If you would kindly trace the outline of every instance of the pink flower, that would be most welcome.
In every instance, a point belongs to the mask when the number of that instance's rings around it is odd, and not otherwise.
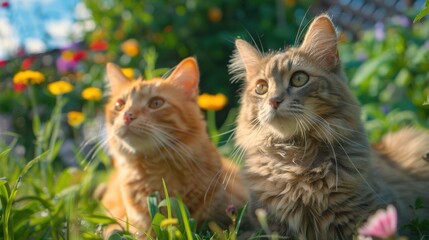
[[[4,1],[1,3],[1,7],[6,8],[10,6],[10,5],[8,1]]]
[[[397,228],[397,210],[393,205],[389,205],[386,210],[380,208],[374,215],[369,218],[367,222],[363,227],[359,229],[359,235],[366,237],[370,237],[387,238],[395,236]]]

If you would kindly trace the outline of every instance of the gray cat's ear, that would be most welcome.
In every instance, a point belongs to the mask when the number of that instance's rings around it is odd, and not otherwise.
[[[244,78],[246,74],[254,74],[260,62],[262,55],[259,51],[250,44],[243,40],[237,39],[235,42],[236,49],[234,53],[230,62],[229,69],[230,73],[233,74],[233,80],[238,80]]]
[[[107,78],[109,82],[110,89],[115,89],[123,87],[125,85],[131,81],[131,80],[126,77],[123,73],[120,67],[119,67],[115,64],[109,62],[106,65]]]
[[[339,63],[339,59],[337,47],[337,37],[335,28],[329,16],[323,14],[315,19],[311,24],[306,34],[303,42],[300,48],[317,60],[317,62],[321,63],[329,70],[334,69]]]
[[[172,73],[166,80],[169,81],[173,84],[178,86],[184,89],[187,95],[191,98],[196,98],[198,95],[199,89],[198,87],[200,75],[198,65],[196,59],[192,57],[188,57],[180,62]]]

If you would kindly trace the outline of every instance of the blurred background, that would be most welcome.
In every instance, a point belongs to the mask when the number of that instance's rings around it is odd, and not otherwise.
[[[243,38],[265,51],[274,50],[300,43],[308,23],[318,14],[327,12],[333,19],[338,28],[340,43],[340,54],[353,91],[363,105],[363,118],[372,141],[377,141],[387,130],[395,130],[404,125],[414,125],[429,127],[429,109],[424,104],[429,94],[429,22],[424,19],[413,24],[413,19],[424,6],[425,1],[397,0],[274,0],[270,1],[254,0],[215,0],[211,1],[181,0],[136,1],[132,0],[0,0],[0,132],[9,131],[21,136],[18,141],[22,151],[27,157],[34,155],[34,144],[33,118],[36,110],[42,122],[50,118],[57,99],[46,88],[50,83],[61,80],[72,84],[74,90],[64,95],[68,100],[63,109],[61,135],[72,138],[85,138],[85,126],[94,129],[94,117],[102,115],[103,99],[88,99],[82,96],[82,91],[90,86],[105,90],[105,62],[113,62],[126,69],[134,78],[141,75],[147,78],[163,74],[184,58],[190,56],[197,57],[201,72],[200,93],[218,94],[223,93],[229,100],[227,106],[217,112],[216,119],[218,127],[224,122],[230,110],[237,108],[239,84],[230,84],[227,67],[233,48],[234,39]],[[38,71],[45,76],[41,84],[29,84],[15,79],[16,74],[26,70]],[[85,112],[86,121],[82,124],[67,124],[66,113],[71,111]],[[32,98],[38,102],[32,109]]]

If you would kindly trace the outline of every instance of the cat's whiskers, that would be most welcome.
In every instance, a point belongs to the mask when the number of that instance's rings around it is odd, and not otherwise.
[[[250,140],[255,139],[254,137],[255,135],[258,136],[263,128],[261,124],[256,124],[252,126],[251,130],[251,134],[248,135],[245,141],[245,146],[239,147],[238,149],[240,149],[239,152],[237,164],[238,162],[240,164],[243,158],[243,157],[248,150],[248,149],[252,144]],[[227,175],[229,175],[225,185],[225,178],[223,182],[225,187],[229,185],[228,184],[233,174],[235,175],[236,173],[234,172],[230,172],[232,173]],[[234,159],[234,154],[232,154],[232,159]],[[256,118],[255,121],[257,121]],[[237,147],[235,148],[236,150],[237,148]],[[229,163],[232,164],[232,163],[233,162]]]
[[[248,141],[251,136],[250,136],[256,129],[256,128],[260,127],[259,120],[256,118],[251,121],[252,128],[251,126],[250,130],[251,134],[246,136],[244,141],[245,143],[246,146],[245,146],[241,147],[243,146],[236,145],[231,153],[231,159],[235,160],[240,166],[242,159],[237,156],[242,156],[241,152],[245,152],[246,151],[242,149],[245,148],[247,149],[246,145],[251,145],[246,143],[248,142]]]
[[[150,125],[146,125],[150,128],[151,128],[153,132],[152,137],[157,140],[157,141],[159,145],[159,152],[162,152],[163,149],[167,154],[169,158],[165,160],[169,163],[174,164],[177,169],[182,169],[184,164],[186,168],[187,167],[190,167],[189,161],[179,151],[172,146],[171,137],[169,136],[160,129],[156,128],[157,127]],[[176,161],[178,156],[179,160],[180,161]]]
[[[314,122],[310,115],[308,115],[303,112],[304,114],[300,115],[303,117],[302,119],[307,122],[309,127],[311,127],[316,131],[318,135],[320,135],[322,137],[318,138],[323,141],[330,149],[332,154],[333,154],[333,158],[335,162],[335,185],[337,191],[338,189],[338,183],[339,179],[338,172],[338,162],[337,155],[331,142],[325,132],[324,129],[318,129],[321,127],[315,123],[317,122]],[[321,135],[321,132],[325,137],[324,139]]]
[[[104,149],[106,150],[105,148],[108,143],[114,136],[110,136],[108,134],[106,138],[103,138],[92,147],[84,157],[83,160],[86,160],[87,162],[85,169],[90,165],[100,151]]]
[[[206,202],[207,198],[208,193],[209,195],[209,191],[211,193],[210,195],[211,197],[209,201],[211,201],[213,197],[213,192],[216,191],[216,186],[217,186],[220,179],[222,175],[223,171],[223,169],[221,169],[216,172],[216,173],[212,178],[210,181],[206,191],[205,190],[204,198],[204,202]],[[210,191],[210,189],[212,189],[211,192]]]
[[[364,147],[364,146],[355,142],[352,141],[348,138],[335,131],[335,130],[330,127],[330,123],[329,123],[324,119],[318,115],[314,113],[311,114],[317,118],[313,118],[313,120],[322,125],[327,130],[326,133],[330,134],[342,150],[353,167],[359,175],[361,178],[370,189],[373,193],[375,193],[377,197],[379,196],[377,192],[375,190],[359,170],[353,161],[352,161],[347,152],[341,143],[336,137],[340,137],[340,140],[348,142],[350,144],[356,144],[356,145]],[[307,114],[306,116],[311,118],[311,115]],[[336,170],[338,173],[338,166],[336,166]],[[380,196],[380,200],[384,202],[384,201]]]
[[[195,169],[195,168],[200,171],[203,171],[199,165],[197,161],[193,156],[192,152],[187,145],[183,143],[178,139],[171,134],[159,128],[154,127],[156,126],[150,126],[154,128],[154,132],[158,133],[162,136],[165,141],[163,141],[163,148],[165,148],[168,152],[172,160],[179,158],[178,161],[172,161],[176,164],[182,164],[186,167],[190,169]],[[175,154],[171,154],[172,151]],[[176,156],[178,157],[173,157]]]
[[[296,36],[294,43],[294,46],[298,46],[298,41],[300,41],[303,33],[304,33],[311,21],[310,21],[302,28],[303,23],[311,7],[312,6],[308,7],[302,19],[301,20]]]
[[[166,129],[176,131],[182,133],[184,133],[191,136],[197,137],[200,135],[192,129],[186,129],[186,130],[171,126],[163,124],[151,123],[154,126],[161,129]]]
[[[170,170],[172,169],[171,165],[170,164],[170,160],[169,162],[167,157],[166,157],[161,149],[163,146],[163,142],[154,135],[153,138],[150,138],[150,141],[154,143],[153,144],[155,147],[157,151],[161,156],[161,158],[167,165]],[[169,152],[166,153],[169,154]]]
[[[156,131],[158,131],[162,136],[166,138],[166,139],[169,144],[168,146],[180,156],[182,160],[188,162],[190,159],[192,162],[196,162],[196,159],[193,158],[193,156],[192,152],[187,145],[183,143],[177,138],[165,131],[157,127]]]
[[[324,118],[313,112],[304,108],[304,113],[311,117],[315,118],[314,120],[318,122],[316,123],[320,123],[324,124],[325,128],[324,129],[331,132],[332,137],[337,137],[342,140],[352,144],[355,144],[365,149],[369,149],[369,146],[366,146],[359,143],[360,142],[353,141],[343,134],[337,131],[330,126],[332,126],[336,128],[344,130],[350,132],[354,134],[358,134],[366,138],[366,134],[361,132],[360,131],[348,128],[335,124],[327,122]]]
[[[307,146],[307,141],[306,134],[307,126],[303,123],[301,119],[294,114],[292,116],[294,117],[296,122],[297,122],[297,126],[300,130],[299,129],[302,138],[304,139],[304,152],[302,156],[300,161],[302,162],[303,161],[305,156],[306,156]],[[292,161],[296,164],[294,161],[294,160]]]

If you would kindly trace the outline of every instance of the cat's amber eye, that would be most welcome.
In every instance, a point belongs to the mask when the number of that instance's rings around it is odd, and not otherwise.
[[[117,99],[116,103],[115,104],[115,109],[116,111],[120,111],[124,108],[125,104],[125,101],[122,99]]]
[[[268,90],[268,83],[264,80],[258,80],[256,84],[255,91],[258,95],[262,95],[266,93]]]
[[[153,109],[157,109],[161,107],[165,102],[166,101],[159,97],[152,97],[154,98],[150,99],[148,104],[149,108]]]
[[[290,81],[291,85],[295,87],[300,87],[306,84],[309,80],[309,75],[306,73],[302,71],[298,71],[293,74]]]

